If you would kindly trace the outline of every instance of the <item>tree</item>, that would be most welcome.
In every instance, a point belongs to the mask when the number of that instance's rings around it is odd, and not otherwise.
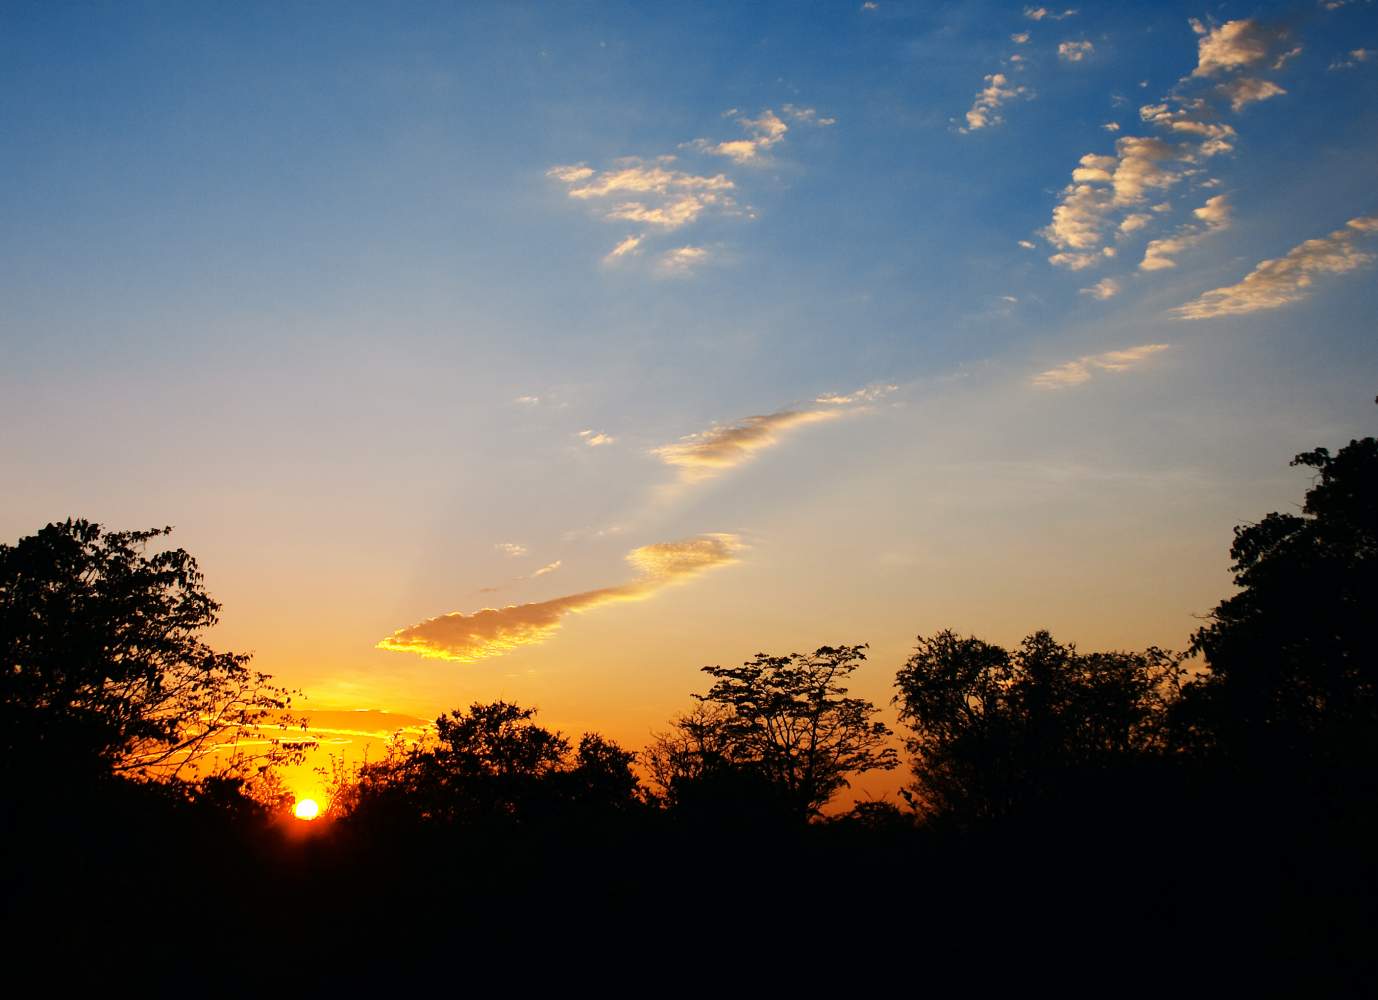
[[[150,778],[195,773],[215,754],[221,772],[246,765],[246,755],[233,753],[237,738],[289,723],[290,693],[248,667],[249,655],[212,650],[198,635],[216,623],[220,606],[207,594],[195,559],[182,549],[148,553],[149,543],[170,533],[171,529],[109,532],[85,520],[70,520],[48,526],[13,545],[0,545],[0,765],[11,779],[41,771],[96,778],[117,774]],[[268,758],[292,752],[293,742],[270,740]]]
[[[1297,455],[1291,464],[1317,470],[1300,514],[1270,513],[1259,523],[1238,527],[1230,550],[1238,593],[1220,602],[1193,636],[1190,649],[1204,657],[1208,672],[1186,687],[1180,719],[1195,747],[1268,771],[1339,769],[1367,771],[1371,787],[1378,754],[1378,633],[1374,625],[1378,599],[1378,441],[1371,437],[1352,441],[1333,456],[1325,447]]]
[[[639,802],[637,778],[631,768],[636,755],[595,734],[584,734],[576,749],[563,735],[534,723],[536,710],[502,701],[472,704],[467,711],[453,711],[437,719],[433,737],[413,745],[394,740],[382,761],[362,765],[353,776],[336,773],[332,779],[332,808],[362,824],[378,826],[415,821],[436,825],[481,828],[527,826],[579,817],[589,819],[627,810]]]
[[[708,783],[750,790],[754,781],[759,789],[777,797],[785,810],[795,818],[806,819],[816,814],[838,790],[849,785],[848,776],[876,769],[890,769],[898,765],[895,749],[886,745],[892,731],[872,717],[880,710],[864,699],[847,697],[841,682],[865,660],[864,646],[821,647],[809,655],[770,656],[761,652],[740,667],[707,666],[701,669],[716,680],[707,693],[693,696],[701,707],[675,721],[673,731],[658,738],[650,753],[652,775],[665,794],[681,799],[693,788]]]
[[[1166,748],[1167,707],[1175,698],[1182,672],[1179,657],[1154,647],[1142,652],[1079,653],[1073,645],[1058,644],[1046,630],[1027,636],[1014,653],[971,636],[964,639],[947,629],[929,638],[919,637],[916,650],[896,676],[898,716],[912,731],[905,743],[913,761],[916,800],[924,812],[980,821],[1011,815]]]

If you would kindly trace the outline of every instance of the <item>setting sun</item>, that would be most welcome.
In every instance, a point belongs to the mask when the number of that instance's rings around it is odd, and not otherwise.
[[[295,804],[294,810],[294,814],[297,819],[308,821],[316,819],[320,811],[318,803],[314,800],[309,798],[300,800]]]

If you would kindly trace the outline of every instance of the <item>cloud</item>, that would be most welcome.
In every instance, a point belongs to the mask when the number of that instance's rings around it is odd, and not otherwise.
[[[734,212],[736,204],[731,194],[736,184],[723,174],[697,174],[672,168],[675,157],[666,156],[649,161],[635,159],[623,160],[615,168],[599,172],[583,165],[556,166],[547,170],[547,176],[568,185],[567,196],[578,201],[595,202],[616,198],[621,199],[599,210],[606,220],[635,222],[669,231],[696,221],[705,211]],[[605,259],[614,260],[637,250],[642,238],[634,233],[622,241]],[[627,200],[630,194],[638,200]]]
[[[847,394],[835,393],[824,394],[815,398],[816,403],[834,406],[844,406],[875,401],[897,390],[899,386],[892,384],[882,384],[865,387]]]
[[[1338,57],[1332,61],[1328,68],[1331,71],[1345,69],[1354,68],[1373,59],[1378,53],[1371,49],[1357,48],[1347,53],[1347,57]]]
[[[1089,380],[1098,372],[1122,373],[1135,367],[1151,356],[1168,348],[1167,344],[1144,344],[1137,347],[1085,356],[1039,373],[1032,378],[1033,387],[1044,389],[1061,389],[1081,384]]]
[[[629,583],[575,594],[541,602],[484,609],[468,614],[452,612],[397,630],[377,644],[377,648],[397,652],[408,652],[427,658],[467,663],[505,654],[519,647],[540,644],[551,638],[568,614],[585,612],[613,603],[647,600],[665,587],[691,579],[709,570],[736,562],[736,554],[744,547],[735,534],[710,534],[682,541],[643,546],[628,553],[627,561],[640,572],[638,577]]]
[[[1104,301],[1114,297],[1121,289],[1119,282],[1115,279],[1107,277],[1102,279],[1093,286],[1081,289],[1081,294],[1088,295],[1098,300]]]
[[[845,413],[844,409],[835,407],[830,409],[782,411],[770,414],[750,416],[732,424],[715,426],[709,430],[689,435],[672,444],[653,449],[652,453],[667,464],[679,468],[682,481],[699,481],[749,461],[755,453],[778,443],[782,434],[797,427],[835,419]]]
[[[1152,218],[1150,214],[1141,212],[1128,214],[1118,225],[1117,232],[1122,235],[1128,235],[1151,224]]]
[[[1242,69],[1267,59],[1278,44],[1288,36],[1285,28],[1266,26],[1253,19],[1244,19],[1229,21],[1213,29],[1194,19],[1190,22],[1193,29],[1200,37],[1198,43],[1198,64],[1191,75],[1195,77],[1206,77]]]
[[[1010,40],[1016,44],[1026,44],[1030,39],[1030,32],[1026,31],[1010,35]]]
[[[629,235],[615,246],[605,257],[605,261],[611,262],[630,254],[636,253],[644,237],[637,235]]]
[[[1205,204],[1194,210],[1193,215],[1201,222],[1184,226],[1171,236],[1149,241],[1139,268],[1148,271],[1168,269],[1177,266],[1174,257],[1198,245],[1204,238],[1212,233],[1228,228],[1231,220],[1231,210],[1226,195],[1217,195],[1208,199]]]
[[[694,246],[685,246],[670,250],[661,255],[658,264],[658,268],[662,273],[670,275],[688,275],[694,268],[707,260],[709,255],[706,248]]]
[[[873,11],[879,9],[879,4],[873,0],[866,0],[862,4],[860,9],[864,11]]]
[[[1094,52],[1093,42],[1087,41],[1069,41],[1062,41],[1057,48],[1059,58],[1069,62],[1079,62],[1083,60]]]
[[[1101,128],[1106,131],[1111,133],[1115,133],[1121,131],[1121,126],[1116,122],[1109,122],[1102,124]]]
[[[967,133],[1001,123],[1003,119],[999,113],[1000,106],[1012,98],[1029,96],[1028,90],[1021,85],[1011,86],[1003,73],[988,74],[984,79],[986,86],[978,93],[972,106],[965,116],[967,126],[958,130]]]
[[[837,118],[821,116],[815,108],[803,107],[787,103],[782,106],[782,111],[790,118],[797,123],[819,127],[829,127],[836,124]]]
[[[1073,16],[1077,13],[1077,9],[1064,9],[1060,14],[1043,7],[1026,6],[1023,11],[1024,16],[1030,20],[1039,21],[1046,19],[1055,20],[1062,20]]]
[[[760,160],[765,152],[783,140],[789,127],[772,109],[764,109],[756,119],[738,116],[737,121],[749,133],[749,138],[713,143],[705,139],[694,140],[689,146],[707,154],[727,157],[737,164],[748,164]]]
[[[1032,241],[1020,239],[1017,245],[1024,249],[1029,250],[1036,249],[1036,245]]]
[[[1351,218],[1344,227],[1324,237],[1308,240],[1293,248],[1282,258],[1262,261],[1237,284],[1208,291],[1170,312],[1176,319],[1193,320],[1245,314],[1277,308],[1303,300],[1309,296],[1316,275],[1348,272],[1372,264],[1375,254],[1356,245],[1363,239],[1378,234],[1378,216]]]
[[[531,574],[533,578],[537,578],[555,572],[563,565],[561,559],[556,561],[541,567]]]
[[[1229,100],[1233,111],[1238,112],[1246,105],[1288,93],[1285,89],[1271,81],[1249,77],[1239,77],[1221,84],[1217,89]]]
[[[1231,150],[1238,133],[1233,127],[1225,123],[1204,120],[1212,115],[1203,100],[1196,99],[1185,102],[1177,101],[1179,107],[1169,108],[1169,104],[1147,105],[1140,108],[1140,117],[1144,121],[1180,134],[1197,137],[1201,140],[1199,151],[1207,157]]]
[[[520,557],[526,555],[529,550],[523,545],[518,543],[508,542],[503,542],[494,544],[495,549],[511,557]]]
[[[591,429],[586,429],[578,432],[578,436],[583,439],[584,443],[590,447],[598,447],[610,444],[615,443],[616,438],[605,433],[595,431]]]
[[[533,395],[525,395],[514,398],[514,403],[526,406],[534,406],[538,405],[542,402],[541,397]]]

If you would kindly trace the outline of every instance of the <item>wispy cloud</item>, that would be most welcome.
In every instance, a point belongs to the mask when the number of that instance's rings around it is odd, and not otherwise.
[[[1122,373],[1136,367],[1148,358],[1168,348],[1167,344],[1145,344],[1126,349],[1085,356],[1039,373],[1032,378],[1033,387],[1044,389],[1061,389],[1079,385],[1090,380],[1098,372]]]
[[[1172,310],[1171,314],[1179,319],[1194,320],[1250,313],[1278,308],[1308,298],[1316,275],[1345,273],[1367,266],[1374,261],[1376,254],[1359,246],[1361,240],[1378,234],[1378,216],[1351,218],[1344,227],[1320,238],[1308,240],[1295,247],[1282,258],[1262,261],[1237,284],[1207,291],[1194,300]]]
[[[555,572],[562,566],[562,560],[556,560],[539,568],[531,574],[533,578],[537,578]]]
[[[652,453],[666,464],[679,469],[680,482],[696,482],[711,478],[726,470],[747,463],[758,453],[779,443],[783,435],[799,427],[835,420],[872,402],[894,390],[895,386],[873,386],[855,392],[826,394],[817,398],[813,408],[784,410],[768,414],[749,416],[732,423],[715,425],[707,430],[688,435],[676,442],[653,449]]]
[[[1074,9],[1065,9],[1060,12],[1055,12],[1045,7],[1026,6],[1023,11],[1025,17],[1033,21],[1052,20],[1062,20],[1074,16],[1078,11]]]
[[[1012,85],[1006,76],[1000,72],[985,76],[984,81],[986,85],[977,95],[972,106],[965,115],[966,126],[958,130],[967,133],[1000,124],[1003,120],[999,110],[1003,104],[1016,97],[1029,97],[1030,93],[1027,88],[1021,85]]]
[[[682,276],[690,274],[696,267],[706,262],[710,256],[707,248],[695,246],[684,246],[667,251],[661,255],[657,263],[657,267],[660,273],[670,276]]]
[[[1265,79],[1250,77],[1238,77],[1220,85],[1217,89],[1228,100],[1233,111],[1238,112],[1247,105],[1277,96],[1285,95],[1287,91],[1276,83]]]
[[[585,429],[578,432],[578,436],[582,439],[585,444],[590,447],[598,447],[608,445],[615,443],[616,438],[611,435],[591,429]]]
[[[736,554],[744,548],[738,536],[723,533],[703,535],[686,540],[645,546],[629,552],[627,559],[640,575],[628,583],[538,602],[477,611],[469,614],[454,611],[398,630],[378,643],[377,648],[397,652],[408,652],[427,658],[467,663],[501,655],[523,646],[540,644],[551,638],[568,614],[583,613],[610,604],[649,599],[665,587],[688,580],[711,569],[737,562]]]
[[[639,235],[629,235],[615,246],[605,257],[605,261],[612,262],[629,255],[637,253],[644,237]]]
[[[1228,228],[1231,220],[1231,210],[1226,195],[1217,195],[1208,199],[1205,204],[1194,210],[1193,215],[1199,222],[1186,225],[1180,228],[1171,236],[1150,241],[1146,246],[1144,256],[1139,266],[1141,270],[1150,271],[1174,268],[1176,256],[1198,245],[1208,235]]]
[[[1120,283],[1115,279],[1107,277],[1102,279],[1092,286],[1080,290],[1082,295],[1087,295],[1101,301],[1107,300],[1118,294],[1121,289]]]
[[[518,543],[510,542],[503,542],[494,544],[494,548],[508,556],[514,558],[523,556],[527,554],[528,550],[526,546]]]
[[[1355,68],[1361,64],[1373,61],[1377,53],[1373,49],[1358,48],[1349,51],[1346,56],[1338,57],[1332,61],[1328,68],[1332,71]]]

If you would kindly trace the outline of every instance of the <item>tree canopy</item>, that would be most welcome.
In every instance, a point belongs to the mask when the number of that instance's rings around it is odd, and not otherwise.
[[[1364,760],[1370,768],[1378,747],[1378,633],[1374,626],[1378,597],[1378,439],[1353,440],[1334,455],[1323,447],[1297,455],[1291,464],[1317,470],[1300,514],[1271,512],[1258,523],[1237,527],[1231,551],[1237,593],[1219,603],[1191,640],[1191,650],[1203,656],[1209,671],[1186,688],[1182,716],[1196,746],[1271,769],[1322,764],[1346,767]]]
[[[1142,652],[1080,653],[1073,644],[1061,645],[1045,630],[1030,634],[1013,653],[999,646],[944,630],[928,638],[920,636],[916,650],[896,676],[898,716],[912,731],[905,743],[913,759],[916,799],[924,811],[981,820],[1002,817],[1030,806],[1068,784],[1166,747],[1166,708],[1175,696],[1182,673],[1179,658],[1155,647]]]
[[[246,758],[232,753],[236,738],[284,724],[292,695],[249,667],[249,655],[212,650],[199,636],[216,622],[220,606],[206,593],[196,560],[182,548],[149,552],[149,545],[172,530],[109,531],[83,519],[51,524],[12,545],[0,545],[0,704],[0,765],[13,775],[58,770],[95,776],[118,774],[152,777],[193,773],[212,755],[219,755],[219,771]],[[288,744],[269,742],[270,750],[283,751]]]
[[[886,744],[892,732],[874,717],[879,711],[870,701],[848,696],[842,682],[866,659],[863,646],[820,647],[811,654],[776,656],[760,653],[739,667],[707,666],[701,669],[716,680],[707,693],[694,695],[700,707],[675,721],[672,732],[660,736],[650,753],[652,774],[668,797],[683,797],[693,785],[758,782],[761,793],[775,795],[787,811],[802,819],[816,814],[836,792],[849,784],[848,775],[897,766],[896,750]]]

